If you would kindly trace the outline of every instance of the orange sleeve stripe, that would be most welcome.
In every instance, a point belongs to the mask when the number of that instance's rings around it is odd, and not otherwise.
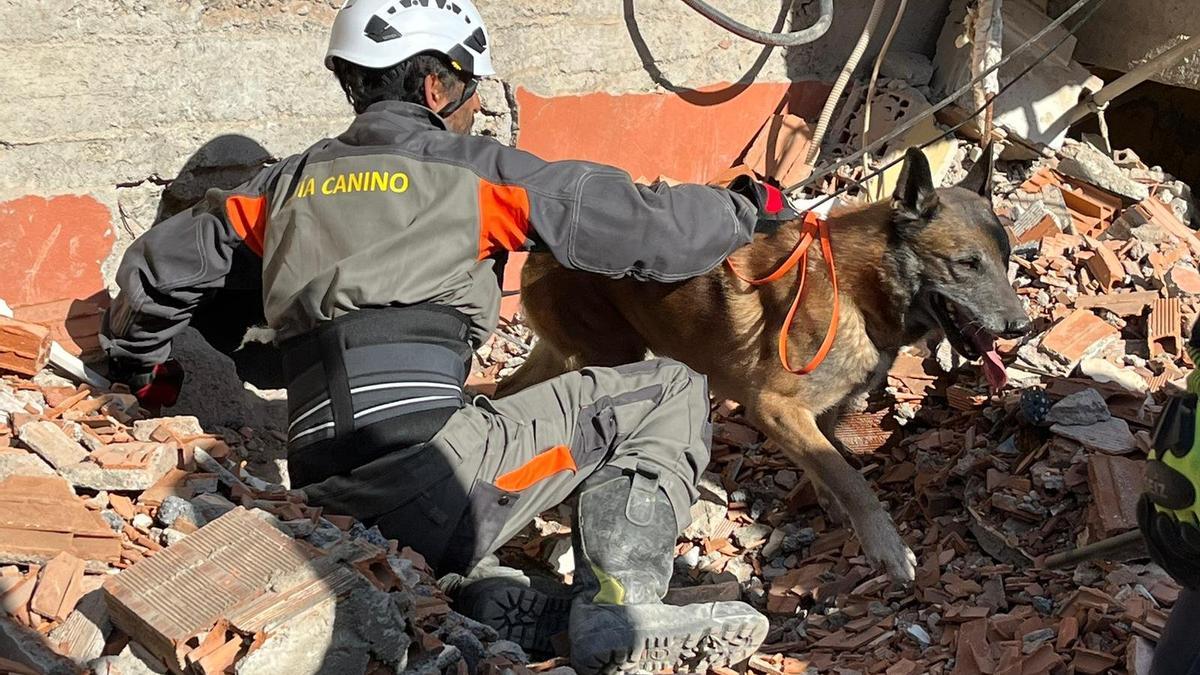
[[[524,247],[531,226],[529,199],[526,190],[518,186],[494,184],[481,179],[479,199],[480,212],[479,259],[483,260],[502,250],[511,251],[519,251]]]
[[[266,224],[266,198],[262,196],[253,197],[236,195],[228,198],[226,202],[226,212],[230,223],[238,235],[244,240],[251,250],[261,257],[264,251],[264,243]]]
[[[520,467],[497,478],[493,484],[497,487],[508,492],[519,492],[545,479],[564,471],[575,473],[578,469],[570,450],[566,445],[560,445],[537,455]]]

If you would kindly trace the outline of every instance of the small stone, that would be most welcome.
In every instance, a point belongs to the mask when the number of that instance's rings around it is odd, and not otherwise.
[[[903,80],[912,86],[918,88],[930,84],[933,76],[934,67],[930,59],[923,54],[917,52],[899,51],[889,51],[885,56],[880,68],[880,75],[886,78]]]
[[[338,527],[328,520],[321,518],[311,533],[306,537],[307,541],[318,548],[325,549],[332,547],[341,541],[344,533]]]
[[[411,589],[416,587],[420,584],[421,578],[417,572],[414,564],[411,560],[395,555],[388,555],[387,560],[390,568],[393,573],[402,580],[407,587]]]
[[[149,533],[150,530],[154,523],[154,519],[145,514],[139,513],[134,516],[132,523],[134,528],[143,533]]]
[[[1111,418],[1111,414],[1104,398],[1095,389],[1085,389],[1073,394],[1069,395],[1052,406],[1045,419],[1049,424],[1056,424],[1080,426],[1103,422]]]
[[[922,626],[915,624],[910,624],[905,629],[905,635],[913,641],[922,649],[926,649],[931,643],[932,639],[928,632]]]
[[[756,548],[766,542],[772,531],[771,526],[758,523],[755,523],[735,529],[734,533],[734,537],[738,544],[744,549],[751,549]]]
[[[797,552],[810,545],[816,540],[817,536],[814,529],[809,526],[786,536],[783,542],[783,548],[784,552],[789,553]]]
[[[1125,454],[1137,449],[1136,440],[1124,419],[1114,417],[1102,422],[1085,425],[1068,425],[1056,424],[1051,427],[1051,432],[1055,434],[1078,442],[1088,449],[1115,454]]]
[[[162,544],[169,547],[177,543],[186,537],[187,535],[181,531],[171,528],[167,528],[162,531]]]
[[[281,521],[281,525],[285,531],[295,538],[306,538],[312,535],[316,531],[316,526],[311,519],[304,518],[295,520]]]
[[[1040,614],[1047,615],[1051,614],[1054,608],[1054,604],[1051,598],[1043,596],[1036,596],[1032,598],[1031,603],[1033,606]]]
[[[894,613],[891,607],[879,601],[871,601],[868,608],[869,612],[874,616],[881,617],[889,616]]]
[[[387,540],[382,534],[377,525],[370,528],[365,528],[361,522],[355,521],[348,533],[352,539],[361,539],[382,548],[388,548]]]
[[[100,512],[100,516],[104,519],[108,526],[116,532],[122,532],[126,524],[125,522],[116,512],[109,509],[105,509]]]
[[[237,507],[235,504],[219,494],[213,493],[207,493],[192,498],[190,502],[208,522],[214,520]]]
[[[156,514],[158,521],[166,527],[170,527],[181,517],[198,527],[205,525],[207,521],[197,508],[187,500],[171,495],[164,498]]]
[[[107,492],[102,490],[98,492],[95,496],[85,500],[85,504],[90,508],[97,510],[101,510],[107,508],[109,505],[109,496]]]
[[[529,661],[529,657],[519,645],[513,642],[506,640],[498,640],[487,647],[487,657],[498,657],[505,658],[517,664],[526,663]]]
[[[699,564],[700,558],[700,547],[694,546],[685,553],[676,557],[675,562],[676,568],[685,571],[693,569]]]
[[[768,560],[775,557],[782,549],[783,543],[787,533],[780,528],[776,528],[772,532],[762,550],[762,558]]]
[[[1051,628],[1044,628],[1032,632],[1023,636],[1022,653],[1029,654],[1035,651],[1044,643],[1055,638],[1056,634],[1055,630]]]
[[[785,490],[790,490],[795,487],[798,481],[798,476],[797,472],[789,469],[784,469],[775,473],[774,478],[776,485]]]

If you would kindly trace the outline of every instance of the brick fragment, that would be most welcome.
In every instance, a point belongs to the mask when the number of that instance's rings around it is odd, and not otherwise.
[[[1102,320],[1089,310],[1078,309],[1057,324],[1043,337],[1041,349],[1072,368],[1083,358],[1097,351],[1119,336],[1119,331],[1113,326]]]
[[[51,342],[50,331],[45,327],[38,324],[0,316],[0,371],[15,373],[31,376],[37,374],[48,362]]]
[[[113,562],[119,559],[121,548],[120,538],[99,515],[88,510],[82,501],[72,493],[69,483],[59,477],[11,476],[0,481],[0,562],[45,562],[64,551],[84,560]]]
[[[310,550],[245,509],[237,508],[153,556],[140,561],[106,582],[104,588],[114,624],[132,636],[159,657],[183,667],[177,648],[193,636],[209,630],[220,618],[233,614],[239,606],[255,599],[283,575],[308,569],[313,554]]]
[[[1093,498],[1089,520],[1097,540],[1132,530],[1138,527],[1137,516],[1137,503],[1141,493],[1145,474],[1145,463],[1122,457],[1094,453],[1088,460],[1089,487]]]
[[[31,609],[47,619],[56,620],[65,620],[82,596],[82,585],[84,569],[83,561],[67,552],[62,552],[50,560],[42,570],[30,604]]]
[[[1148,332],[1149,347],[1151,357],[1167,354],[1177,356],[1183,353],[1182,339],[1180,333],[1182,326],[1182,304],[1180,298],[1158,299],[1152,304],[1149,317]]]

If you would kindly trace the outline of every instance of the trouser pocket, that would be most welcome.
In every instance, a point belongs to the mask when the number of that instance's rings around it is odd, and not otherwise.
[[[482,440],[472,445],[462,432],[457,442],[449,440],[458,427],[453,420],[427,443],[389,453],[343,476],[336,476],[306,488],[310,501],[333,513],[353,515],[368,526],[377,525],[384,536],[398,541],[401,546],[410,546],[425,557],[435,569],[439,569],[448,544],[455,535],[455,526],[462,518],[468,504],[468,487],[477,470],[482,452]]]

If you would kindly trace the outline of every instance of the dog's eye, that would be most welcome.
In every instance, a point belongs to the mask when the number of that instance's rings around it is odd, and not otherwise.
[[[954,259],[954,264],[961,268],[971,270],[978,270],[981,266],[982,261],[979,255],[972,255]]]

